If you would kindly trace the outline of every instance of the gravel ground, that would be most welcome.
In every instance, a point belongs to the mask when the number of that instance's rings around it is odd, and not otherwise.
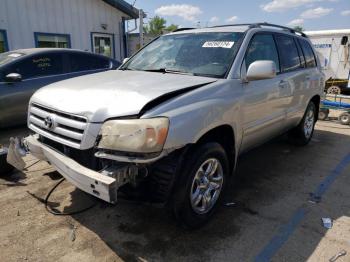
[[[96,203],[93,208],[81,214],[70,216],[55,216],[47,212],[43,204],[43,200],[48,192],[61,177],[51,166],[44,162],[40,162],[30,167],[25,172],[16,172],[12,175],[0,178],[0,261],[209,261],[251,261],[258,258],[266,258],[268,253],[272,261],[327,261],[334,255],[344,249],[348,253],[336,261],[350,261],[350,164],[343,160],[350,152],[350,127],[327,121],[318,122],[313,140],[307,147],[300,148],[289,145],[284,137],[275,140],[242,156],[239,160],[237,174],[239,178],[237,185],[231,191],[226,202],[234,202],[232,206],[223,206],[210,223],[200,230],[188,232],[178,227],[172,217],[163,210],[143,203],[122,200],[115,206],[104,203],[86,195],[65,181],[58,188],[52,196],[50,204],[59,210],[70,211]],[[310,193],[315,191],[329,175],[332,179],[319,203],[310,202]],[[5,144],[9,136],[28,132],[23,128],[0,132],[0,143]],[[330,230],[322,227],[321,217],[329,217],[333,219],[333,226]],[[294,219],[300,209],[304,212],[296,224]],[[36,161],[29,155],[26,160],[28,167]]]

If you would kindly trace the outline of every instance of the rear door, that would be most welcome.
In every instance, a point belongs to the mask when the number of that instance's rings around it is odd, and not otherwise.
[[[280,73],[280,65],[278,53],[274,38],[271,33],[258,33],[253,36],[247,49],[243,66],[247,70],[250,64],[256,61],[263,60],[270,60],[275,62],[277,71],[277,76],[272,79],[256,80],[243,84],[244,100],[242,104],[243,122],[243,131],[242,150],[245,151],[262,143],[281,132],[282,126],[285,116],[284,100],[283,93],[284,91],[281,85],[283,78]]]
[[[5,127],[23,124],[26,123],[28,103],[30,98],[35,91],[44,86],[60,80],[64,78],[63,55],[59,53],[48,53],[46,54],[39,54],[23,58],[23,59],[13,63],[4,69],[0,87],[1,88],[0,105],[0,127]],[[19,73],[22,77],[22,81],[13,83],[6,83],[5,76],[11,73]]]

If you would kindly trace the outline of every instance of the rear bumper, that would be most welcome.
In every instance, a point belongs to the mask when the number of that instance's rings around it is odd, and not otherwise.
[[[105,175],[87,168],[81,165],[75,161],[59,152],[39,142],[37,136],[30,136],[25,138],[25,142],[33,156],[39,159],[48,161],[61,175],[77,187],[85,192],[95,196],[110,203],[116,203],[117,199],[117,186],[116,179]]]

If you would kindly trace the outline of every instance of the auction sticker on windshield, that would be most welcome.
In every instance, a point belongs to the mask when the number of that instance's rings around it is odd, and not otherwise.
[[[207,48],[231,48],[234,44],[234,42],[232,41],[208,41],[204,43],[202,47]]]

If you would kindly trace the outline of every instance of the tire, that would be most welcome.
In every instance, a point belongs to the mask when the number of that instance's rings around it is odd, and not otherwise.
[[[337,86],[331,86],[327,88],[327,94],[339,94],[340,96],[341,92],[341,88]]]
[[[192,155],[187,157],[184,164],[181,169],[182,173],[175,187],[172,207],[176,218],[183,227],[190,229],[198,228],[204,225],[213,215],[222,201],[226,185],[228,181],[229,168],[229,164],[225,150],[219,143],[211,143],[195,146],[197,147],[188,154]],[[216,169],[212,175],[204,175],[200,170],[210,170],[209,166],[216,163]]]
[[[312,137],[314,131],[314,127],[316,122],[316,108],[315,104],[311,101],[308,105],[304,115],[299,125],[290,131],[289,134],[290,141],[294,144],[299,146],[303,146],[307,145],[310,141]]]
[[[326,120],[328,117],[329,113],[329,109],[320,109],[318,116],[318,119],[321,120]]]
[[[343,113],[339,116],[339,120],[342,125],[349,125],[350,123],[350,114],[346,112],[344,113]]]

